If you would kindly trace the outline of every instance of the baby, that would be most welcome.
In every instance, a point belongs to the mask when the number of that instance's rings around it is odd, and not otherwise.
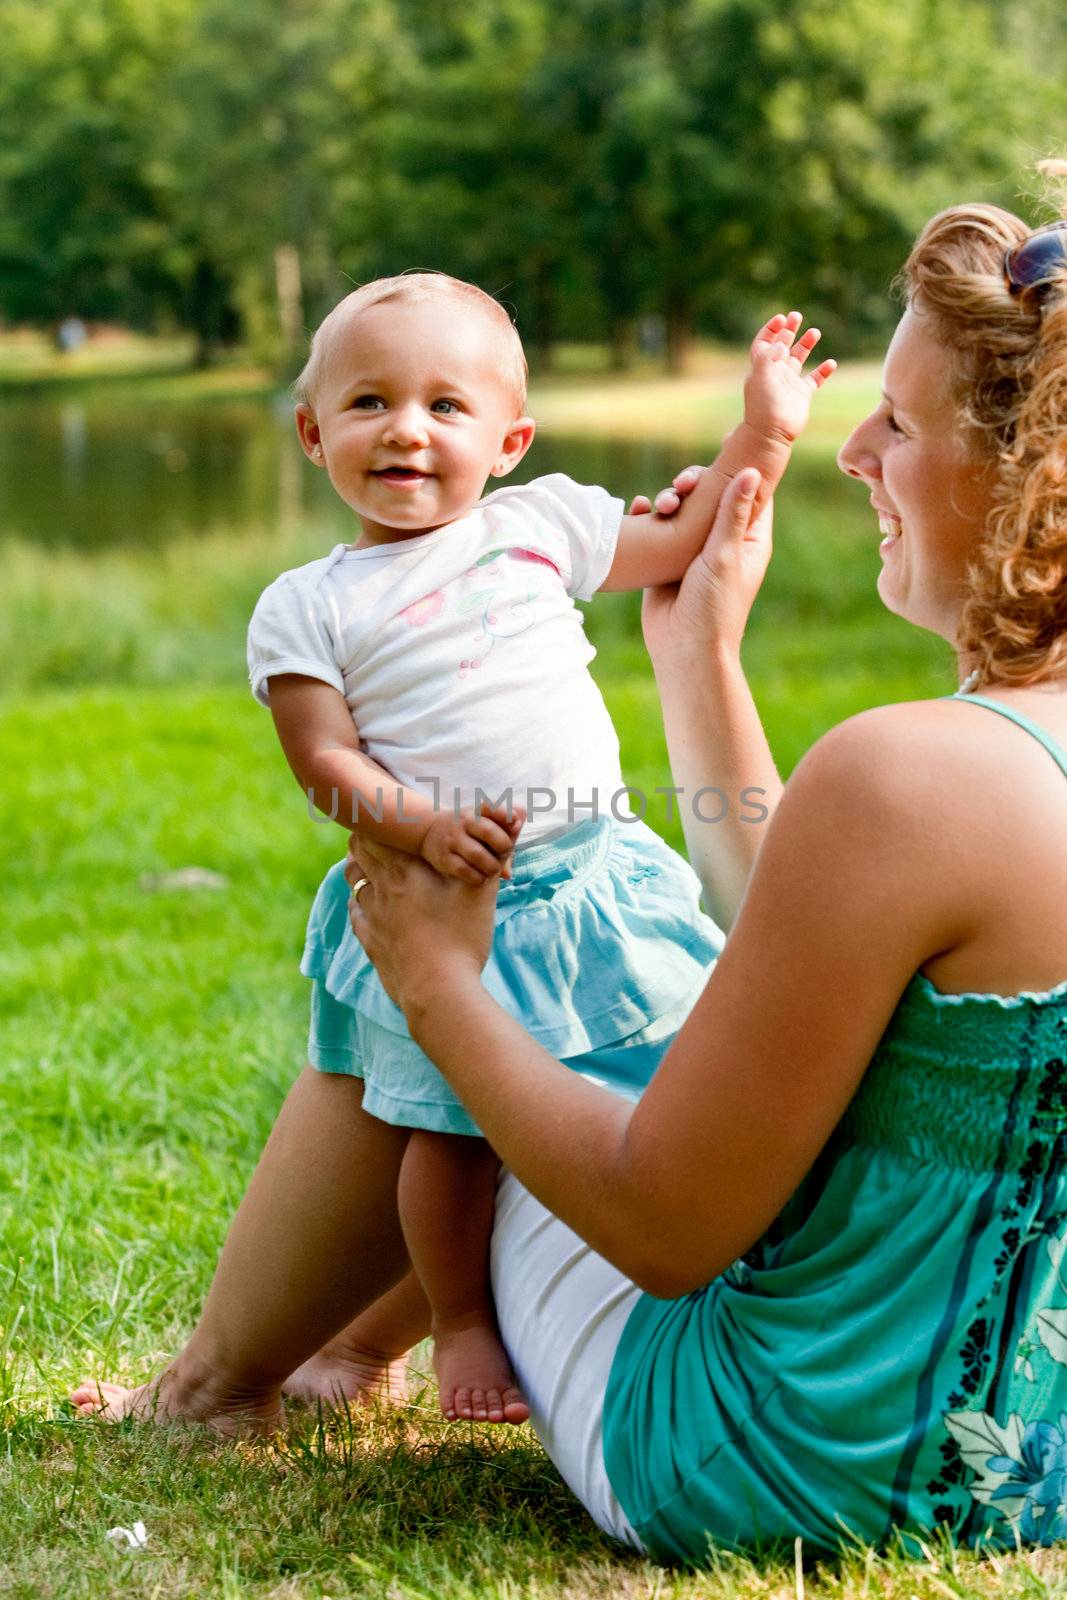
[[[506,478],[530,449],[536,424],[525,412],[526,365],[517,332],[501,306],[474,286],[440,274],[416,273],[366,284],[342,301],[318,328],[298,387],[297,426],[303,448],[358,519],[357,538],[274,582],[259,600],[248,634],[252,691],[271,711],[287,761],[311,800],[347,829],[423,857],[439,872],[476,884],[501,876],[493,953],[484,977],[489,990],[564,1062],[631,1096],[641,1092],[691,1006],[722,943],[718,929],[700,912],[695,874],[626,808],[617,737],[587,666],[594,654],[573,601],[678,580],[703,544],[725,483],[744,467],[760,469],[763,496],[772,494],[832,361],[803,373],[819,333],[798,334],[799,314],[771,319],[754,340],[743,421],[674,515],[628,515],[608,493],[555,474],[482,496],[487,478]],[[487,1273],[497,1162],[455,1096],[416,1046],[349,928],[341,864],[328,872],[311,913],[302,969],[313,981],[310,1059],[318,1069],[362,1078],[364,1110],[411,1131],[401,1172],[399,1208],[414,1271],[429,1302],[441,1406],[446,1416],[521,1422],[529,1412],[499,1340]],[[398,1356],[409,1347],[419,1288],[411,1283],[357,1319],[346,1336],[350,1346]]]

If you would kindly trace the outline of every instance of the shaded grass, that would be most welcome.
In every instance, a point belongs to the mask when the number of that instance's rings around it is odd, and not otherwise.
[[[361,1597],[372,1600],[592,1600],[596,1597],[640,1600],[873,1600],[1050,1600],[1064,1594],[1067,1565],[1060,1549],[979,1558],[937,1541],[917,1555],[895,1547],[881,1554],[845,1541],[839,1558],[812,1564],[783,1549],[742,1556],[712,1551],[701,1574],[668,1570],[635,1556],[621,1556],[581,1513],[525,1428],[504,1435],[442,1424],[429,1410],[310,1416],[290,1438],[249,1446],[226,1445],[188,1429],[150,1430],[80,1422],[22,1428],[20,1466],[34,1471],[29,1493],[9,1493],[14,1456],[0,1470],[0,1503],[6,1513],[0,1591],[12,1597],[186,1596]],[[103,1538],[104,1529],[141,1519],[148,1526],[148,1545],[136,1555],[113,1549]]]

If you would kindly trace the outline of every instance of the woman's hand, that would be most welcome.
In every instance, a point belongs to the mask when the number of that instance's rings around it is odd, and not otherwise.
[[[493,876],[477,888],[456,878],[443,877],[421,858],[351,834],[344,877],[354,892],[349,908],[352,930],[374,965],[390,998],[405,1011],[425,994],[441,992],[465,972],[477,979],[490,953],[499,876]],[[482,807],[482,812],[516,839],[526,817],[517,807],[511,819],[503,808]]]
[[[772,501],[756,516],[755,501],[761,477],[753,468],[738,473],[723,495],[712,529],[701,552],[695,557],[680,583],[646,590],[642,611],[642,624],[646,645],[654,663],[674,653],[704,655],[715,647],[737,657],[750,611],[765,576],[772,549]],[[695,469],[687,469],[684,479]]]
[[[660,516],[671,517],[679,510],[685,498],[695,487],[706,467],[694,465],[681,470],[672,481],[672,485],[659,491],[654,501],[643,495],[636,495],[629,506],[629,515],[648,514],[654,509]]]

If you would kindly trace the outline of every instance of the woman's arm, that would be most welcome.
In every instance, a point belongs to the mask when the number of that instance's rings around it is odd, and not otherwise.
[[[638,1106],[632,1107],[554,1062],[485,992],[478,978],[491,941],[493,892],[439,881],[408,857],[354,847],[357,870],[368,877],[352,922],[391,994],[407,1012],[412,1035],[450,1081],[506,1165],[551,1209],[601,1253],[652,1293],[677,1296],[707,1282],[759,1238],[810,1168],[853,1094],[908,978],[927,958],[958,943],[965,923],[949,821],[941,825],[947,777],[928,741],[918,756],[903,707],[862,717],[827,736],[799,768],[768,831],[738,923],[697,1006]]]
[[[710,535],[680,584],[647,591],[642,614],[643,629],[659,688],[669,755],[689,857],[701,880],[708,910],[726,929],[732,925],[768,823],[783,789],[741,662],[741,645],[747,620],[771,557],[773,501],[756,512],[757,475],[742,473],[724,495]]]
[[[700,879],[708,912],[727,931],[734,923],[759,850],[782,793],[782,784],[740,661],[717,652],[693,662],[691,671],[656,671],[674,787],[689,859]]]

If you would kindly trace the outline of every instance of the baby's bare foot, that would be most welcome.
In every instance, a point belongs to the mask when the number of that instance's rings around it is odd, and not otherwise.
[[[493,1319],[479,1312],[468,1317],[434,1325],[434,1362],[442,1411],[449,1420],[463,1419],[518,1424],[527,1420],[530,1413],[518,1387]]]
[[[284,1410],[278,1393],[241,1393],[205,1376],[194,1380],[177,1364],[144,1385],[129,1387],[94,1379],[86,1379],[71,1392],[70,1401],[80,1415],[116,1421],[126,1417],[163,1424],[181,1420],[205,1424],[223,1436],[271,1433],[284,1422]]]
[[[368,1403],[374,1401],[392,1405],[408,1404],[407,1356],[391,1357],[382,1352],[346,1344],[336,1339],[322,1348],[291,1375],[283,1386],[283,1393],[288,1397],[312,1403],[323,1400],[335,1405],[350,1402]]]

